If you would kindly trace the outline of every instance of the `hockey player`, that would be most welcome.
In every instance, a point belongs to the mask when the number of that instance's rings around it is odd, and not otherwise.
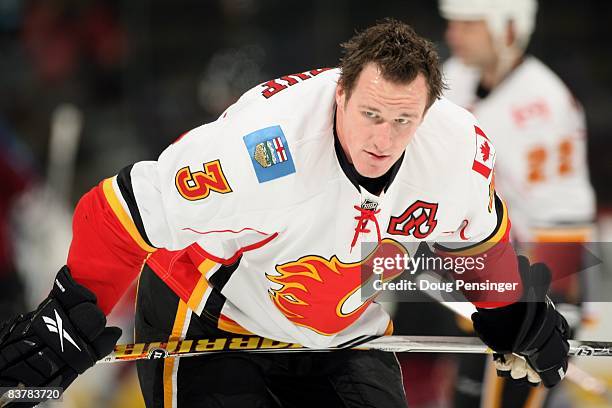
[[[507,202],[513,223],[513,238],[527,247],[532,260],[545,261],[554,272],[553,295],[556,301],[566,302],[564,309],[580,320],[578,308],[570,306],[580,301],[577,273],[580,269],[581,243],[592,239],[592,225],[595,210],[594,193],[589,181],[586,159],[586,129],[582,108],[556,74],[535,57],[525,53],[534,26],[537,7],[537,0],[439,0],[440,13],[448,22],[446,37],[452,56],[444,65],[444,71],[449,87],[445,95],[452,101],[470,110],[490,133],[497,152],[495,186]],[[488,375],[482,405],[490,407],[493,401],[505,407],[517,407],[544,400],[544,389],[504,387],[503,380]],[[477,384],[483,371],[464,366],[467,361],[474,361],[477,366],[483,359],[469,357],[463,359],[456,405],[473,407],[480,397],[477,393],[471,397],[469,389],[481,391],[481,387],[462,387],[461,384]]]
[[[519,303],[540,287],[537,283],[547,268],[517,257],[507,243],[509,220],[503,203],[490,189],[494,149],[470,113],[439,97],[443,86],[434,47],[404,24],[390,19],[364,30],[345,43],[340,69],[315,69],[270,80],[248,91],[217,120],[185,133],[155,161],[135,163],[100,184],[81,199],[74,213],[74,236],[66,265],[58,274],[49,297],[33,312],[10,321],[0,333],[0,385],[58,385],[65,387],[112,348],[119,333],[113,328],[105,328],[105,317],[132,280],[140,274],[136,320],[136,342],[251,334],[315,348],[349,345],[364,336],[389,334],[392,328],[389,316],[372,297],[361,297],[361,268],[367,268],[371,255],[360,252],[360,242],[377,242],[377,252],[400,247],[410,251],[424,240],[449,244],[436,249],[453,257],[486,252],[486,269],[461,275],[466,281],[517,282],[516,290],[505,293],[502,299],[484,291],[470,297],[480,309],[473,318],[479,335],[493,349],[508,356],[507,365],[523,371],[522,381],[542,381],[549,387],[559,383],[567,367],[567,324],[547,300]],[[147,406],[222,407],[405,407],[400,369],[393,354],[375,351],[344,350],[330,353],[268,354],[216,354],[210,357],[143,361],[138,367],[141,386]],[[528,361],[510,358],[512,352],[523,354]]]

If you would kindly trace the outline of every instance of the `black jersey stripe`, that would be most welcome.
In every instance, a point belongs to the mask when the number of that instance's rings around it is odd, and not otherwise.
[[[242,257],[240,257],[236,262],[230,265],[223,265],[208,278],[208,282],[210,283],[211,291],[205,302],[205,304],[202,310],[201,316],[210,319],[217,325],[223,308],[226,301],[225,295],[222,295],[221,291],[227,283],[233,274],[239,267]]]
[[[149,246],[154,247],[148,237],[141,217],[133,191],[131,179],[131,171],[134,165],[130,165],[123,168],[117,175],[117,183],[122,196],[128,207],[130,214],[135,225],[142,238]]]
[[[240,256],[237,261],[230,265],[223,265],[208,278],[208,280],[213,287],[221,291],[227,283],[233,274],[238,268],[241,262],[242,256]]]

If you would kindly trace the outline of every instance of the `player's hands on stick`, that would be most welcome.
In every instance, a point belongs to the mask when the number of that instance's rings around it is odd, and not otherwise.
[[[525,359],[519,356],[512,354],[499,354],[495,353],[493,357],[496,370],[499,376],[509,378],[521,382],[526,382],[531,385],[536,386],[541,383],[541,379],[537,372],[533,369]]]
[[[25,315],[20,315],[5,323],[0,330],[0,387],[25,386],[68,387],[76,377],[112,351],[122,332],[118,327],[106,327],[106,318],[97,305],[95,295],[89,290],[73,280],[67,267],[65,265],[58,273],[49,296],[40,304],[36,310]]]
[[[475,330],[483,341],[496,352],[494,356],[498,375],[535,385],[541,381],[546,387],[552,387],[561,381],[567,371],[569,343],[569,327],[565,319],[554,307],[547,295],[551,277],[550,270],[542,263],[530,265],[526,257],[519,256],[518,263],[524,291],[521,301],[508,306],[494,309],[479,308],[472,316]],[[512,355],[512,353],[522,356],[526,361],[519,357]]]

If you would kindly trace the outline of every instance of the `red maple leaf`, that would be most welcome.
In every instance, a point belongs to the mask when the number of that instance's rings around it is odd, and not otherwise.
[[[484,162],[487,162],[490,156],[490,151],[491,151],[490,147],[486,141],[480,146],[481,155],[482,153],[482,158]]]

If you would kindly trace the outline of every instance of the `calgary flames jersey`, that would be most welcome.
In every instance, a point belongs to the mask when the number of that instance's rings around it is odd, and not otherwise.
[[[338,69],[317,69],[269,81],[248,91],[217,120],[187,132],[165,150],[156,161],[139,162],[104,181],[81,199],[74,216],[74,237],[68,261],[75,279],[96,291],[100,305],[106,313],[138,273],[145,257],[149,266],[200,316],[216,316],[220,328],[313,347],[338,346],[364,335],[381,335],[389,328],[390,318],[373,297],[362,298],[360,266],[370,260],[360,244],[370,242],[393,249],[399,241],[410,255],[421,241],[449,243],[445,248],[459,253],[469,244],[470,250],[506,239],[510,225],[502,201],[492,192],[492,171],[496,153],[487,135],[478,127],[472,114],[444,99],[434,102],[407,149],[384,193],[375,196],[356,183],[341,165],[335,149],[334,94],[339,74]],[[510,268],[503,280],[517,279],[515,256],[504,250],[505,264]]]
[[[489,132],[499,155],[496,165],[496,187],[507,201],[513,224],[513,230],[519,239],[526,241],[537,239],[537,231],[575,224],[589,225],[594,216],[594,192],[590,184],[586,160],[586,135],[584,115],[581,107],[558,77],[536,58],[529,56],[488,95],[481,100],[477,95],[480,73],[453,58],[446,62],[444,68],[449,87],[446,97],[471,111]]]

